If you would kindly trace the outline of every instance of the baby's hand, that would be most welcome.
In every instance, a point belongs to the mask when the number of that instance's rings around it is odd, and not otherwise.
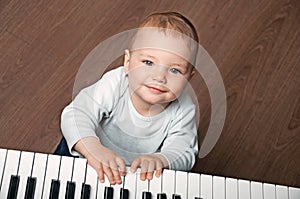
[[[111,185],[117,184],[121,184],[122,182],[121,176],[125,176],[126,172],[126,166],[124,160],[122,159],[109,149],[108,149],[104,147],[101,149],[99,149],[99,151],[89,155],[87,158],[89,163],[92,167],[96,169],[100,182],[104,183],[104,175],[106,175]]]
[[[89,164],[96,170],[99,178],[100,182],[104,183],[104,175],[106,175],[111,185],[117,184],[121,184],[122,183],[121,176],[125,176],[126,172],[126,166],[124,160],[118,156],[111,150],[103,146],[97,139],[90,137],[81,140],[75,145],[75,149],[82,153],[87,159]],[[82,149],[80,150],[77,149]]]
[[[140,174],[140,179],[142,180],[146,180],[146,179],[150,180],[153,179],[153,175],[155,170],[155,175],[156,177],[160,177],[163,168],[166,161],[165,158],[159,155],[155,154],[151,155],[143,155],[137,158],[132,162],[131,167],[131,172],[136,172],[136,171],[139,166],[141,171]]]

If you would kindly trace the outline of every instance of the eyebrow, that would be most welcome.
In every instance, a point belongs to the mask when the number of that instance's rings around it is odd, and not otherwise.
[[[141,57],[146,57],[157,60],[158,59],[154,56],[148,54],[142,53],[137,54]]]
[[[187,64],[184,62],[174,62],[176,63],[172,63],[171,66],[177,66],[186,68]]]
[[[150,58],[158,60],[157,59],[157,57],[147,54],[143,53],[140,53],[137,55],[146,57]],[[173,63],[169,64],[171,65],[184,66],[187,64],[184,62],[175,62]]]
[[[168,66],[172,67],[170,66],[176,66],[180,67],[186,71],[188,71],[188,64],[185,63],[187,62],[176,62],[172,63]],[[144,52],[139,52],[138,56],[141,57],[146,57],[151,59],[158,60],[157,57],[147,54],[143,53]]]

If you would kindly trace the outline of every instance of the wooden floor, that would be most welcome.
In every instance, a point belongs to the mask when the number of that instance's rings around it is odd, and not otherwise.
[[[62,110],[71,100],[75,77],[82,62],[91,50],[101,42],[120,32],[134,28],[147,15],[152,12],[169,10],[178,11],[190,18],[199,32],[201,43],[214,60],[218,67],[223,78],[227,97],[227,114],[224,128],[220,138],[212,152],[202,159],[198,159],[193,171],[204,173],[300,187],[300,37],[300,0],[230,0],[226,1],[212,0],[188,0],[141,1],[133,0],[123,1],[119,0],[113,1],[106,0],[94,1],[45,1],[0,0],[0,126],[0,147],[4,148],[52,153],[61,138],[60,127],[60,115]],[[210,100],[205,84],[198,74],[192,81],[200,102],[201,118],[199,129],[199,141],[203,140],[210,121]]]

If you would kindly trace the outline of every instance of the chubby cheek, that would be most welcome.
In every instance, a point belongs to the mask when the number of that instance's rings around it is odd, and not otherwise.
[[[133,91],[137,89],[146,81],[147,77],[147,75],[143,72],[142,68],[136,68],[134,69],[129,71],[128,75],[129,85],[130,87]]]
[[[175,98],[177,98],[181,94],[185,87],[187,83],[187,80],[183,79],[177,79],[175,80],[169,80],[167,84],[168,87]]]

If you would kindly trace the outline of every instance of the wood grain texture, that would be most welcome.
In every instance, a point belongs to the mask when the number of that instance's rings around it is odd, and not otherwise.
[[[171,10],[180,12],[189,18],[195,25],[200,36],[200,42],[215,61],[223,78],[227,96],[227,114],[224,129],[214,149],[204,159],[198,159],[193,171],[218,175],[300,187],[300,42],[299,34],[300,30],[300,2],[296,0],[267,0],[239,1],[195,0],[185,1],[181,0],[149,1],[110,1],[106,0],[96,1],[29,1],[13,0],[9,1],[0,1],[0,124],[1,128],[0,147],[4,148],[52,153],[61,138],[60,127],[60,112],[71,101],[74,82],[81,63],[91,50],[101,42],[120,32],[135,28],[140,21],[151,12]],[[197,74],[191,81],[198,98],[201,115],[198,133],[200,144],[204,139],[210,120],[211,111],[209,94],[201,75]],[[121,57],[112,64],[112,68],[123,61]]]

